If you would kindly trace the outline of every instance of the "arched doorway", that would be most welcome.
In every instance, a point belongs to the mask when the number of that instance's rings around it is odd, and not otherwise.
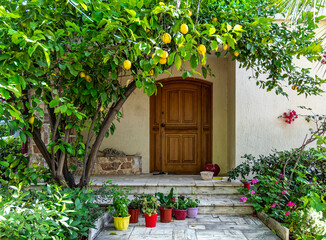
[[[173,78],[160,81],[164,86],[158,89],[157,95],[151,97],[150,104],[150,171],[154,172],[158,171],[169,172],[180,174],[197,174],[204,168],[205,164],[212,162],[212,83],[196,79],[191,79]]]

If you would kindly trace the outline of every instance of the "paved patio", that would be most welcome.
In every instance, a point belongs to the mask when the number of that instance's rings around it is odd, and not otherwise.
[[[276,235],[263,224],[260,220],[249,215],[198,215],[197,219],[187,219],[183,221],[179,221],[175,220],[170,223],[160,223],[158,220],[156,228],[146,228],[144,218],[140,218],[138,224],[130,224],[128,230],[124,231],[116,231],[114,228],[113,223],[103,230],[95,240],[232,240],[274,240],[279,239]]]

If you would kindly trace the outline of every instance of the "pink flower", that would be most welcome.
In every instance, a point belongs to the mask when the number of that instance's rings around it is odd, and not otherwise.
[[[288,193],[287,192],[283,190],[282,193],[282,195],[288,195]]]
[[[259,182],[260,181],[256,178],[255,178],[253,179],[252,180],[253,185],[254,184]]]
[[[295,206],[295,203],[291,202],[288,202],[286,206],[291,207]]]
[[[288,216],[289,214],[289,212],[286,212],[285,215]]]
[[[244,202],[244,204],[247,200],[247,197],[242,197],[241,199],[240,197],[240,202]]]
[[[284,174],[280,174],[280,178],[284,178]]]
[[[274,183],[277,184],[277,181]]]
[[[255,191],[253,190],[249,192],[251,193],[249,194],[255,194]]]
[[[278,203],[274,203],[270,206],[273,207],[274,208],[275,207],[280,205]]]

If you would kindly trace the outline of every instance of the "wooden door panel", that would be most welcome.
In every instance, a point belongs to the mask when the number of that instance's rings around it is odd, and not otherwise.
[[[166,111],[166,123],[164,124],[174,123],[172,124],[180,123],[182,122],[181,117],[180,111],[182,106],[181,107],[180,98],[180,92],[177,90],[168,90],[170,91],[166,91],[166,103],[164,111],[165,109]]]
[[[199,173],[207,162],[211,162],[211,122],[211,84],[204,84],[198,81],[176,80],[178,81],[171,81],[163,82],[163,88],[159,88],[157,96],[151,97],[151,171],[156,171],[173,172],[183,174],[188,174]]]
[[[185,90],[187,91],[182,91],[182,121],[183,119],[182,123],[185,124],[192,124],[197,126],[198,124],[198,117],[199,119],[198,112],[198,96],[199,90],[195,91]]]
[[[183,156],[182,157],[182,163],[191,164],[192,164],[196,165],[197,163],[198,156],[197,155],[197,148],[198,150],[197,141],[197,134],[190,134],[188,135],[183,135],[182,142],[182,148],[183,146],[182,152]]]

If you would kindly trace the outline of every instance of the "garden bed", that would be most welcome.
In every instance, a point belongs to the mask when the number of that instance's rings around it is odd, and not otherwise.
[[[258,211],[257,215],[260,220],[270,229],[278,236],[283,240],[289,240],[289,237],[290,233],[289,229],[283,226],[277,221],[266,214],[264,213],[259,213]]]

